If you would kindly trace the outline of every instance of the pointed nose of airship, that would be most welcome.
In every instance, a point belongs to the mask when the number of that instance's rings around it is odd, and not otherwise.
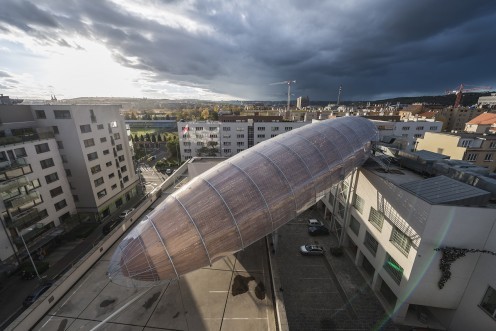
[[[108,271],[108,275],[111,281],[119,285],[130,287],[148,287],[160,284],[164,280],[176,278],[176,274],[170,261],[164,251],[164,247],[153,226],[148,217],[135,227],[118,246],[111,259]]]

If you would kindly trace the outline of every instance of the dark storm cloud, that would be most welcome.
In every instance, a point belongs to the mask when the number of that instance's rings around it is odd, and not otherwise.
[[[182,85],[203,87],[213,91],[247,99],[285,98],[286,85],[268,85],[273,82],[297,79],[292,91],[297,95],[307,95],[314,100],[335,99],[339,85],[343,85],[345,99],[365,99],[386,95],[439,94],[462,83],[482,85],[495,84],[493,59],[496,49],[496,25],[496,2],[480,0],[472,1],[428,0],[406,1],[380,0],[367,2],[361,1],[318,1],[302,2],[297,0],[277,1],[155,1],[137,0],[134,5],[153,3],[163,5],[156,14],[163,14],[163,19],[159,22],[135,10],[128,11],[111,1],[45,1],[43,6],[38,2],[14,1],[6,1],[0,14],[0,28],[6,30],[12,25],[42,40],[74,47],[68,35],[80,35],[102,42],[112,51],[116,60],[124,66],[150,71],[155,81],[167,80]],[[193,27],[168,21],[173,13],[198,25]]]
[[[10,77],[12,76],[8,73],[4,71],[1,71],[0,69],[0,77]]]

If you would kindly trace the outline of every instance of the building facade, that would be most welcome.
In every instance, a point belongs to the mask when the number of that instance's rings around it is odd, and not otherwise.
[[[222,116],[220,121],[210,121],[178,122],[178,128],[179,142],[181,157],[183,161],[196,156],[215,156],[230,157],[259,143],[283,133],[308,124],[307,122],[295,122],[283,121],[281,116]]]
[[[436,329],[463,330],[471,329],[488,330],[496,328],[496,279],[495,256],[481,251],[496,252],[495,212],[489,201],[490,193],[444,176],[425,178],[408,170],[402,169],[386,172],[378,165],[368,164],[334,187],[330,194],[322,200],[332,228],[340,235],[340,240],[386,309],[396,322],[408,325]],[[435,251],[446,247],[475,250],[452,264],[450,277],[442,281],[443,273],[440,268],[441,251]]]
[[[416,150],[425,150],[449,156],[452,159],[469,161],[479,166],[487,168],[490,172],[494,172],[496,168],[495,155],[496,157],[496,135],[492,134],[461,133],[433,133],[427,132],[424,137],[418,139]]]
[[[0,259],[5,260],[22,249],[21,236],[29,245],[33,245],[66,220],[76,216],[79,220],[100,220],[110,214],[125,202],[137,195],[138,178],[134,168],[128,133],[119,112],[120,106],[98,105],[1,105],[0,110],[0,179],[1,192],[0,213],[3,228],[0,235]]]

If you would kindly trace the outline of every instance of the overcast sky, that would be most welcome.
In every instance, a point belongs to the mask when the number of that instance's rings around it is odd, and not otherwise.
[[[260,100],[285,100],[288,85],[271,83],[289,80],[297,80],[292,87],[292,99],[302,95],[314,100],[336,100],[339,86],[343,86],[343,100],[370,100],[393,96],[438,95],[463,83],[474,86],[496,86],[496,0],[373,0],[306,0],[114,0],[46,0],[42,1],[2,0],[0,6],[0,93],[14,97],[47,99],[54,93],[59,99],[83,96],[121,96],[176,99],[180,98]]]

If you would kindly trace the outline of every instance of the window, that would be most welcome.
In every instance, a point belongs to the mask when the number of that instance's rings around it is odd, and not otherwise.
[[[68,161],[66,155],[61,155],[62,162],[64,163],[68,163]]]
[[[417,131],[424,130],[424,127],[423,126],[420,126],[416,127],[416,129]]]
[[[94,183],[95,187],[97,187],[103,184],[104,182],[104,181],[103,177],[101,177],[99,178],[95,180],[94,179]]]
[[[83,141],[85,148],[91,147],[96,145],[95,144],[95,143],[93,138],[89,138],[91,139],[87,139]]]
[[[117,128],[118,126],[116,121],[113,121],[109,123],[109,126],[112,128]]]
[[[437,153],[442,154],[443,154],[444,150],[444,148],[437,148]]]
[[[421,138],[422,136],[422,134],[414,134],[414,138]]]
[[[489,286],[479,306],[481,308],[495,319],[496,319],[496,290],[490,286]]]
[[[218,135],[214,134],[210,134],[209,137],[210,138],[218,138]]]
[[[54,115],[56,119],[70,119],[71,117],[70,111],[68,110],[54,110]]]
[[[487,153],[484,158],[485,163],[486,162],[490,162],[493,161],[493,154],[491,153]]]
[[[271,138],[276,137],[278,135],[276,134],[271,134]]]
[[[115,177],[115,175],[116,174],[112,173],[110,174],[109,174],[108,178],[109,176],[109,180],[110,179]]]
[[[127,167],[126,166],[122,166],[121,168],[121,172],[123,173],[127,171]]]
[[[47,184],[49,184],[58,180],[59,178],[57,172],[53,173],[49,175],[46,175],[45,178]]]
[[[430,126],[429,130],[433,131],[431,130],[437,130],[437,126]]]
[[[353,216],[351,214],[350,221],[350,228],[354,234],[355,233],[357,236],[359,235],[360,225],[359,221]]]
[[[291,127],[285,127],[285,131],[290,131],[294,128]]]
[[[97,195],[99,199],[107,195],[107,193],[106,189],[104,189],[102,190],[98,192],[97,191]]]
[[[265,138],[265,134],[259,134],[258,133],[257,138]]]
[[[344,205],[342,204],[344,203],[339,202],[338,205],[338,210],[337,214],[339,215],[341,219],[344,219],[345,209]]]
[[[117,188],[117,184],[113,184],[111,187],[112,191],[113,190]]]
[[[227,139],[231,138],[231,135],[223,135],[223,138],[227,138]]]
[[[387,254],[385,262],[383,267],[395,282],[399,285],[401,282],[402,277],[404,269],[388,254]]]
[[[110,161],[106,163],[106,167],[108,167],[112,166],[112,162]]]
[[[97,119],[96,121],[96,115],[95,117],[94,111],[93,109],[89,109],[90,113],[90,118],[92,122],[92,123],[96,123]]]
[[[197,142],[196,145],[199,146],[204,146],[204,143],[202,142]]]
[[[489,148],[493,149],[496,148],[496,142],[491,142]]]
[[[461,143],[461,147],[470,147],[471,143],[471,140],[462,140]]]
[[[271,127],[271,131],[279,131],[279,127]]]
[[[257,130],[260,131],[265,131],[265,127],[258,127]]]
[[[103,143],[107,141],[106,137],[102,137],[101,139],[100,137],[100,142]]]
[[[231,142],[223,142],[223,145],[226,146],[231,146]]]
[[[237,146],[244,146],[244,142],[237,142]]]
[[[115,140],[119,140],[120,138],[120,133],[114,133],[114,138]]]
[[[183,142],[184,146],[191,146],[191,142],[184,142],[184,144]]]
[[[45,143],[41,144],[35,145],[35,149],[38,155],[39,154],[44,153],[50,151],[48,143]]]
[[[109,150],[108,149],[103,151],[103,155],[108,155],[109,154]]]
[[[55,188],[51,190],[50,189],[50,194],[52,198],[57,196],[63,193],[62,187],[60,186],[56,188]]]
[[[354,203],[353,205],[357,211],[361,213],[363,212],[364,204],[365,204],[364,199],[359,196],[359,195],[355,193],[354,199]]]
[[[62,141],[56,141],[57,143],[58,149],[64,149],[64,146]]]
[[[95,174],[101,171],[101,167],[100,165],[96,165],[96,166],[91,167],[91,169],[90,169],[92,174]]]
[[[124,176],[126,177],[123,177],[123,182],[125,183],[129,181],[129,180],[128,176]]]
[[[390,240],[393,244],[395,246],[407,257],[411,246],[411,240],[409,237],[396,227],[394,225],[391,235]]]
[[[367,231],[365,237],[364,241],[364,245],[374,257],[376,255],[378,244],[377,240]]]
[[[238,127],[237,126],[236,131],[244,131],[244,128],[242,127]]]
[[[102,124],[98,124],[97,127],[98,130],[100,130],[104,129],[104,125]]]
[[[38,215],[39,215],[39,219],[41,220],[46,218],[47,216],[48,218],[48,213],[46,209],[43,209],[45,210],[40,211]]]
[[[244,134],[239,134],[238,133],[237,138],[244,138]]]
[[[72,177],[72,174],[70,169],[64,169],[67,177]]]
[[[471,153],[467,154],[467,160],[470,161],[476,161],[477,159],[477,154],[475,153]]]
[[[87,153],[87,157],[89,161],[91,161],[97,159],[98,159],[98,157],[97,152],[93,152],[88,154]]]
[[[14,153],[16,157],[17,158],[22,157],[26,157],[27,155],[26,150],[25,152],[25,148],[21,147],[22,148],[18,148],[14,149]]]
[[[121,162],[123,162],[125,159],[126,158],[122,155],[118,157],[118,161]]]
[[[116,149],[117,151],[121,151],[123,149],[121,144],[117,144],[119,145],[116,145]]]
[[[209,127],[210,132],[211,131],[214,131],[218,128],[214,127]]]
[[[60,201],[55,204],[54,205],[54,206],[56,210],[57,211],[67,206],[67,203],[65,199]]]
[[[203,127],[196,127],[195,130],[198,131],[202,131],[203,129]]]
[[[403,126],[402,129],[404,131],[409,131],[410,127],[406,126]]]
[[[52,127],[54,134],[59,134],[59,131],[58,126],[52,126]]]
[[[44,110],[35,110],[35,112],[37,119],[46,119],[46,115]]]
[[[230,131],[231,128],[229,127],[223,127],[223,131]]]
[[[187,153],[191,153],[191,149],[184,149],[184,152]]]
[[[224,149],[224,153],[231,153],[231,149]]]
[[[239,153],[243,151],[243,149],[237,149],[237,153]]]
[[[87,133],[91,132],[91,128],[90,124],[85,124],[87,125],[80,125],[80,127],[81,133]]]
[[[371,208],[369,218],[369,222],[380,231],[382,230],[382,228],[384,220],[384,215],[376,210],[372,207]]]

